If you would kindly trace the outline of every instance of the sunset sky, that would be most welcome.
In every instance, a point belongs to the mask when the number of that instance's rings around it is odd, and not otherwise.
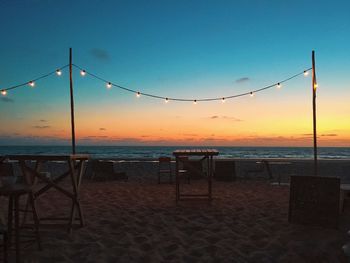
[[[318,87],[317,105],[319,144],[323,146],[350,146],[350,1],[170,1],[103,1],[1,0],[0,5],[0,90],[28,81],[67,64],[69,47],[73,47],[73,63],[107,80],[131,89],[167,97],[177,97],[195,99],[210,97],[222,97],[251,91],[275,83],[311,67],[311,51],[315,50]],[[104,83],[88,76],[82,77],[75,68],[73,74],[75,101],[76,133],[79,145],[196,145],[227,146],[312,146],[312,105],[311,74],[306,77],[302,75],[284,84],[281,89],[271,89],[258,93],[254,97],[246,96],[225,101],[192,103],[159,100],[142,96],[138,99],[135,94],[114,88],[108,90]],[[34,88],[26,86],[8,92],[7,96],[0,96],[0,145],[68,145],[70,137],[69,78],[67,68],[60,77],[53,75],[37,82]]]

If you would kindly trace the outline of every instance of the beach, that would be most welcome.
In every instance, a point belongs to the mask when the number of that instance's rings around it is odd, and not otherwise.
[[[251,178],[246,179],[238,177],[236,181],[230,182],[213,181],[213,201],[182,201],[175,205],[175,184],[157,183],[157,172],[158,163],[154,161],[120,162],[115,163],[115,170],[126,170],[129,177],[129,182],[111,180],[99,182],[89,179],[89,167],[81,188],[80,197],[87,225],[82,228],[75,228],[70,236],[64,227],[41,227],[42,251],[37,251],[35,247],[22,251],[28,262],[347,262],[341,247],[350,239],[346,234],[350,227],[350,206],[346,203],[345,211],[341,214],[338,229],[288,224],[289,187],[272,185],[268,180]],[[36,199],[39,216],[60,216],[69,214],[70,201],[53,189]],[[201,189],[205,183],[201,180],[193,180],[191,182],[192,192]],[[54,173],[61,164],[55,163],[47,167]],[[298,169],[304,165],[306,172],[310,161],[298,162]],[[343,161],[344,168],[349,163]],[[242,163],[237,169],[243,169]],[[69,181],[63,183],[69,185]]]

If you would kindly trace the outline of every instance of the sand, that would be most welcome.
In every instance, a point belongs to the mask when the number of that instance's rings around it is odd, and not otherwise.
[[[235,182],[214,182],[213,191],[213,200],[210,205],[207,201],[185,201],[175,204],[175,186],[170,184],[157,184],[157,175],[140,164],[135,171],[129,173],[129,182],[114,181],[96,182],[85,179],[81,187],[81,200],[86,220],[86,227],[74,229],[70,236],[63,228],[41,228],[41,232],[43,251],[37,251],[35,246],[22,252],[28,262],[347,262],[341,248],[350,238],[345,234],[350,228],[350,205],[345,207],[345,212],[341,215],[339,229],[331,229],[290,224],[288,222],[289,188],[284,186],[273,186],[264,180],[239,180]],[[40,197],[37,203],[40,215],[68,215],[70,202],[60,194],[53,190]],[[195,190],[204,186],[202,181],[192,181],[191,186]]]

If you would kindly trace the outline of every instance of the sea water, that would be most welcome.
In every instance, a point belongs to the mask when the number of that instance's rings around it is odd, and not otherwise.
[[[77,153],[88,154],[94,158],[129,159],[150,159],[157,158],[160,156],[171,156],[173,151],[177,149],[204,148],[217,149],[220,153],[218,158],[284,158],[309,159],[313,158],[313,147],[224,147],[220,146],[218,147],[212,146],[208,147],[188,146],[77,146],[76,151]],[[50,155],[59,154],[71,154],[71,146],[0,146],[0,155],[19,154],[46,154]],[[350,159],[350,147],[318,147],[318,157],[322,159]]]

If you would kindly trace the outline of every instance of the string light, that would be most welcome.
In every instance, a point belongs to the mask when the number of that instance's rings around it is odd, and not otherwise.
[[[81,76],[85,76],[86,75],[86,71],[85,70],[81,70],[80,72]]]
[[[57,75],[60,76],[62,75],[62,71],[59,69],[57,69],[56,72]]]
[[[309,75],[309,71],[305,70],[304,70],[303,74],[305,75],[303,76],[308,76]]]
[[[5,90],[1,90],[1,95],[6,96],[7,95],[7,91]]]
[[[106,85],[106,86],[109,90],[112,86],[111,82],[108,82]]]
[[[29,81],[28,85],[32,87],[36,86],[35,85],[35,82],[33,81]]]
[[[229,99],[231,99],[249,95],[253,97],[257,92],[261,92],[265,90],[270,89],[274,87],[280,88],[282,83],[286,82],[295,78],[311,70],[313,68],[309,68],[307,69],[302,71],[298,73],[280,81],[276,85],[276,81],[274,84],[270,85],[257,89],[247,92],[232,95],[223,97],[216,97],[196,99],[190,98],[185,98],[167,97],[154,94],[151,94],[134,90],[120,85],[114,84],[112,85],[115,87],[125,91],[135,93],[138,98],[141,94],[147,97],[158,99],[161,99],[167,101],[167,100],[187,102],[191,102],[191,101],[195,104],[198,102],[203,101],[207,102],[212,101],[217,101],[221,100],[223,102]],[[73,64],[78,69],[94,78],[104,82],[107,83],[108,81],[90,72],[85,72],[82,67],[81,67],[77,65]]]

